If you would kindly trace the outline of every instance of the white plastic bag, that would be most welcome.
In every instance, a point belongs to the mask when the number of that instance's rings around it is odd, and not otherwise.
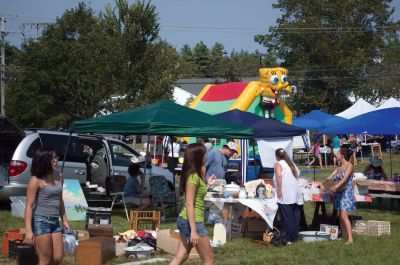
[[[69,253],[73,255],[75,251],[77,244],[78,246],[78,241],[76,240],[75,233],[73,230],[64,230],[63,233],[63,237],[64,253]]]

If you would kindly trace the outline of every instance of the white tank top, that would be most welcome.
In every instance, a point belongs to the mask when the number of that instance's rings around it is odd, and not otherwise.
[[[295,203],[303,205],[303,200],[299,182],[298,179],[293,174],[288,164],[283,160],[281,160],[277,162],[281,165],[282,169],[282,199],[278,200],[278,203],[285,204],[293,204]],[[276,174],[274,174],[274,181],[276,192],[277,190]],[[296,170],[299,176],[300,171],[299,170],[299,169],[295,166]]]

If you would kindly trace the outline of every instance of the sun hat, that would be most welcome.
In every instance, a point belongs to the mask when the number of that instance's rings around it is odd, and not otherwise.
[[[237,151],[238,145],[235,143],[231,141],[227,143],[226,146],[234,152],[238,153]]]
[[[369,160],[370,164],[375,167],[379,167],[382,166],[382,160],[378,158],[380,157],[377,156],[375,156]]]

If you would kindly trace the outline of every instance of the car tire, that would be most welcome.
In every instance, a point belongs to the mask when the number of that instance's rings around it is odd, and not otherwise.
[[[96,184],[100,186],[105,187],[105,183],[108,172],[107,165],[103,157],[99,155],[96,155],[93,159],[91,163],[91,174],[92,184]]]

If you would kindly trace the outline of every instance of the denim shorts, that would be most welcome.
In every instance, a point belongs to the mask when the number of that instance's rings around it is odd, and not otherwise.
[[[188,220],[186,220],[179,216],[177,220],[177,224],[179,231],[187,237],[189,238],[191,234],[191,230],[190,225]],[[208,235],[206,228],[205,230],[204,222],[196,222],[196,229],[199,236],[204,237]]]
[[[59,223],[59,217],[54,217],[38,216],[34,216],[32,222],[32,228],[33,234],[35,237],[49,233],[55,233],[62,232],[62,230]]]

